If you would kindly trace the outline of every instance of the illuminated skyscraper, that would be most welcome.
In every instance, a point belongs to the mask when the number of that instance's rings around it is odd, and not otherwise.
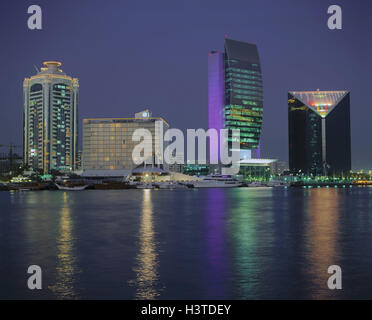
[[[78,79],[68,76],[60,69],[61,63],[53,61],[43,62],[44,67],[35,75],[25,79],[23,84],[24,98],[24,163],[34,170],[39,169],[45,173],[49,172],[53,169],[63,171],[70,171],[75,169],[78,151],[77,147],[78,127],[78,106],[79,84]]]
[[[263,87],[260,63],[256,45],[239,41],[229,39],[225,39],[224,53],[217,51],[210,51],[208,59],[208,78],[209,128],[219,129],[224,128],[231,130],[236,129],[240,129],[240,146],[242,159],[259,158],[259,146],[261,130],[263,109]],[[210,149],[210,161],[215,161],[212,155],[217,153]],[[233,139],[230,133],[229,142]]]
[[[350,125],[350,95],[348,91],[318,91],[289,92],[288,99],[289,139],[289,164],[290,170],[294,173],[301,173],[319,175],[347,175],[351,169],[351,148]]]

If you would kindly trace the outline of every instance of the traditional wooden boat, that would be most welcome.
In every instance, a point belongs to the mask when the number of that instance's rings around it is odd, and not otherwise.
[[[88,187],[87,183],[86,185],[61,185],[57,183],[55,184],[59,190],[68,191],[80,191],[84,190]]]

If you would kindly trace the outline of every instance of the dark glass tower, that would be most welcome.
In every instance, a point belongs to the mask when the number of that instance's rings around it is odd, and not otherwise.
[[[259,143],[261,131],[263,108],[263,89],[260,62],[256,45],[239,41],[229,39],[225,39],[224,54],[217,51],[213,51],[209,53],[208,65],[209,109],[209,128],[219,129],[224,128],[232,130],[235,129],[240,129],[240,140],[241,158],[259,157]],[[229,140],[233,139],[230,133]]]
[[[348,175],[351,169],[351,148],[350,125],[350,94],[346,91],[321,91],[289,92],[288,97],[289,148],[289,165],[291,172],[318,175]]]

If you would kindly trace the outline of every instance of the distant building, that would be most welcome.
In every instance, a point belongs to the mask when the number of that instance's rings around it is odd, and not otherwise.
[[[184,153],[182,152],[178,152],[178,154],[174,155],[176,159],[176,163],[172,164],[168,164],[168,169],[170,172],[183,173],[184,165]]]
[[[351,169],[351,148],[350,125],[350,95],[348,91],[317,91],[288,92],[288,101],[289,137],[289,165],[291,173],[298,173],[318,175],[348,175]]]
[[[53,61],[42,62],[44,66],[37,74],[25,79],[23,84],[24,98],[24,164],[34,170],[38,169],[46,173],[52,170],[68,171],[75,170],[76,166],[78,138],[78,109],[79,87],[78,79],[68,76],[60,69],[61,63]]]
[[[76,170],[80,170],[82,166],[82,152],[80,149],[77,154],[76,166]]]
[[[136,129],[148,129],[152,135],[152,153],[151,157],[147,159],[143,165],[158,166],[157,164],[162,162],[162,156],[160,142],[156,137],[162,137],[160,130],[160,126],[156,125],[157,121],[162,122],[164,132],[169,126],[161,117],[152,117],[150,110],[145,110],[135,114],[135,118],[110,118],[88,119],[83,119],[83,149],[82,170],[100,170],[102,175],[102,170],[131,170],[137,167],[132,158],[133,149],[139,142],[132,141],[133,134]]]
[[[286,171],[288,171],[288,163],[285,161],[278,160],[274,162],[272,167],[273,171],[273,174],[277,175],[282,174]]]
[[[23,165],[23,161],[22,157],[17,155],[18,154],[14,154],[10,156],[9,153],[5,153],[1,152],[0,155],[0,175],[4,176],[8,175],[12,172],[13,172],[18,168]]]
[[[268,181],[271,175],[275,174],[275,170],[277,159],[244,159],[240,161],[240,168],[239,175],[244,182],[261,181]]]
[[[201,176],[208,175],[210,172],[210,168],[208,165],[190,164],[186,164],[183,168],[183,174],[184,174],[192,176]]]
[[[240,159],[260,158],[260,140],[263,110],[263,89],[261,69],[257,45],[229,39],[225,38],[224,52],[216,51],[210,51],[208,59],[208,106],[209,127],[219,130],[223,128],[232,130],[235,129],[240,129]],[[217,162],[216,155],[218,150],[210,149],[210,161]],[[229,134],[229,141],[235,138]]]

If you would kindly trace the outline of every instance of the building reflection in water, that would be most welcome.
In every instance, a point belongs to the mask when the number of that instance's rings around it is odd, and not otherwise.
[[[307,250],[306,256],[309,262],[304,266],[305,273],[309,274],[309,278],[312,284],[312,298],[317,299],[321,299],[330,298],[330,291],[327,285],[327,281],[330,276],[327,272],[329,265],[339,264],[339,253],[338,240],[340,224],[339,223],[339,198],[338,189],[321,189],[311,190],[311,195],[308,199],[308,227],[306,228]],[[334,290],[332,294],[336,292]]]
[[[135,287],[136,285],[136,299],[144,299],[148,300],[155,299],[161,294],[157,288],[159,278],[158,271],[158,255],[156,251],[155,235],[153,223],[153,212],[151,194],[151,189],[147,189],[143,191],[143,195],[142,210],[139,234],[140,250],[137,256],[137,265],[134,269],[136,276]]]
[[[230,235],[233,240],[234,265],[238,278],[236,285],[238,292],[238,296],[246,299],[258,297],[260,292],[259,281],[263,267],[258,259],[259,251],[259,219],[261,213],[259,205],[260,203],[260,190],[247,190],[242,188],[237,190],[233,193],[235,205],[232,210],[230,226]]]
[[[215,188],[207,189],[207,207],[206,223],[207,227],[206,232],[206,242],[207,248],[206,252],[207,260],[207,283],[206,287],[208,291],[207,297],[215,299],[226,299],[228,294],[226,291],[226,282],[228,267],[228,261],[226,243],[226,194],[226,190]]]
[[[57,241],[57,247],[56,284],[49,287],[56,295],[60,299],[68,299],[77,298],[77,295],[75,291],[75,282],[77,274],[76,260],[76,256],[73,251],[74,243],[74,238],[72,234],[73,228],[70,209],[68,204],[69,196],[67,192],[64,192],[62,205],[60,213],[59,226],[59,235]]]

